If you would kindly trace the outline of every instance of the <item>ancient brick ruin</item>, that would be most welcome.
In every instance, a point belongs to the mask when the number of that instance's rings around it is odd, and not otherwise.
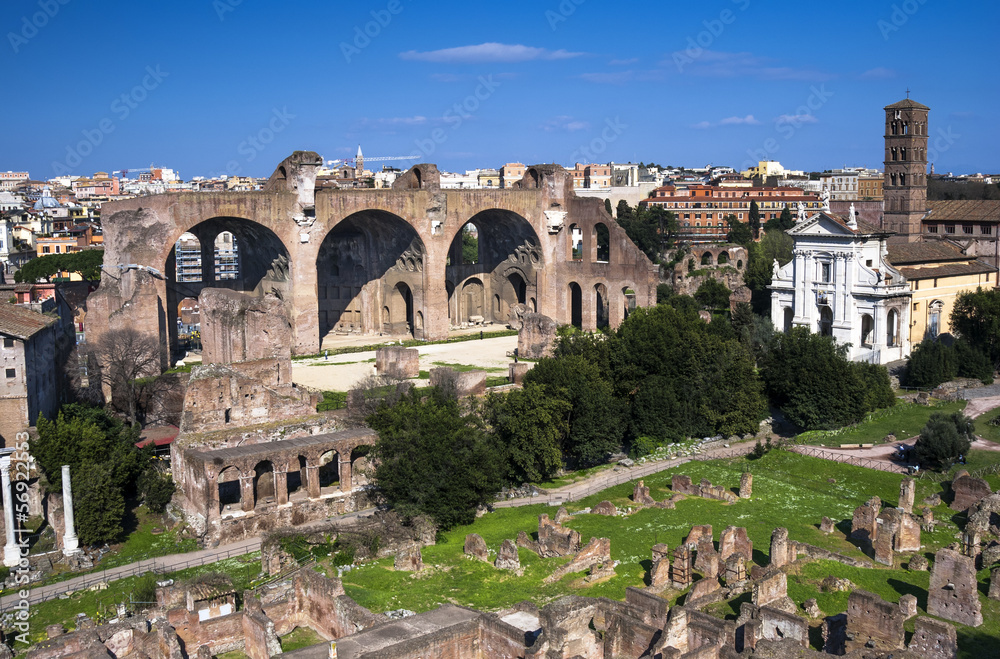
[[[980,626],[983,622],[979,599],[977,578],[973,559],[962,555],[950,549],[942,549],[936,554],[932,568],[928,593],[927,610],[930,614],[952,621],[971,626]]]
[[[725,501],[731,503],[735,503],[738,497],[722,486],[713,486],[710,481],[703,479],[698,485],[693,484],[691,478],[685,475],[673,475],[671,483],[671,490],[678,493]]]
[[[618,325],[633,307],[654,305],[658,270],[605,211],[602,200],[576,197],[570,173],[556,165],[531,166],[513,190],[449,190],[441,188],[437,166],[419,163],[398,179],[392,189],[370,190],[315,189],[316,170],[322,160],[315,152],[297,151],[280,163],[262,192],[174,193],[110,202],[102,208],[106,265],[100,289],[89,299],[88,332],[97,338],[107,327],[136,326],[158,338],[170,352],[177,353],[177,308],[184,298],[197,297],[203,288],[224,287],[260,296],[270,292],[282,301],[291,324],[290,349],[295,354],[316,354],[326,338],[344,333],[405,335],[426,339],[445,339],[451,327],[507,322],[513,316],[539,312],[559,324],[574,324],[586,330]],[[194,235],[203,248],[201,282],[177,282],[174,245],[185,231]],[[214,239],[225,230],[233,234],[241,250],[238,278],[218,280],[212,265]],[[464,262],[462,233],[470,223],[478,232],[479,255],[473,263]],[[545,350],[544,341],[531,342]]]

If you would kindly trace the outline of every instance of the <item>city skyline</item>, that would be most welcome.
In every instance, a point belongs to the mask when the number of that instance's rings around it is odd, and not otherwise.
[[[931,107],[929,157],[938,173],[1000,172],[1000,137],[979,127],[997,125],[997,91],[974,66],[997,53],[989,30],[1000,18],[996,5],[942,5],[917,0],[778,9],[748,0],[728,0],[656,13],[639,4],[608,8],[581,0],[490,7],[440,3],[431,8],[400,0],[353,6],[312,3],[296,11],[239,0],[185,1],[139,9],[102,11],[68,0],[13,2],[6,21],[2,61],[21,76],[19,87],[33,101],[9,103],[0,170],[27,169],[35,179],[161,165],[178,170],[184,178],[225,174],[267,176],[292,150],[316,150],[328,159],[352,157],[361,143],[367,157],[415,155],[450,172],[520,162],[655,162],[665,165],[745,167],[772,158],[792,168],[810,170],[883,164],[882,107],[909,96]]]

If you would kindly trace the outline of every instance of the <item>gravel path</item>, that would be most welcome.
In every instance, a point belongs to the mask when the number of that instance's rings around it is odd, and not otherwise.
[[[292,378],[295,383],[323,390],[336,391],[347,391],[363,378],[375,374],[375,350],[365,352],[330,356],[327,361],[320,357],[292,361]],[[502,369],[491,373],[497,375],[506,374],[508,364],[513,360],[506,355],[517,347],[518,336],[510,336],[445,344],[434,344],[418,347],[420,369],[428,371],[437,366],[434,362],[472,366],[488,369]]]

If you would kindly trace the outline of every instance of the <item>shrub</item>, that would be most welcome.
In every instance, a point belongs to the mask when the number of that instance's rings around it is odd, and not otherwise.
[[[972,420],[960,411],[949,415],[938,413],[932,415],[922,431],[913,449],[913,454],[918,464],[929,469],[940,469],[957,461],[960,457],[968,453],[973,437],[974,425]]]
[[[171,476],[149,469],[139,478],[138,487],[144,503],[151,512],[158,514],[165,512],[166,508],[170,501],[176,488]]]
[[[655,438],[647,436],[641,436],[633,440],[629,453],[631,458],[636,459],[643,457],[652,453],[661,445]]]

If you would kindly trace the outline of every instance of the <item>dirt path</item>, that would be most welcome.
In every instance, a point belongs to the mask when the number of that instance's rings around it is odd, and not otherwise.
[[[363,378],[375,374],[375,350],[358,353],[333,355],[326,359],[320,357],[292,361],[292,378],[295,383],[330,391],[347,391]],[[517,347],[517,335],[479,340],[474,340],[455,343],[418,346],[420,369],[427,371],[438,366],[435,362],[479,367],[485,369],[499,369],[492,372],[497,375],[506,374],[507,365],[513,360],[506,355]]]
[[[744,442],[730,446],[707,450],[695,456],[688,456],[667,460],[654,461],[628,468],[622,468],[618,471],[611,469],[603,471],[590,477],[563,487],[544,490],[539,496],[518,498],[501,501],[494,504],[494,508],[515,507],[544,503],[556,505],[580,499],[618,484],[635,480],[696,460],[718,459],[748,454],[753,448],[756,442]]]

